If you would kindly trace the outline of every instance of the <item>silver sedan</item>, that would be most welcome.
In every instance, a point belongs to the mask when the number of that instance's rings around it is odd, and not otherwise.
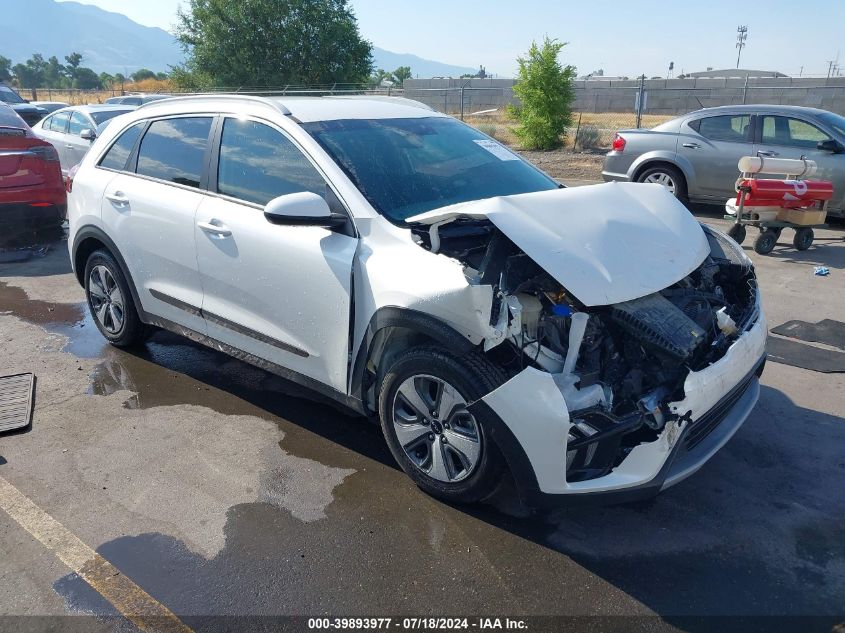
[[[715,107],[696,111],[664,123],[650,130],[621,130],[614,139],[613,149],[606,155],[602,175],[607,182],[611,180],[658,183],[664,185],[679,198],[696,202],[724,204],[726,199],[735,195],[734,184],[738,176],[737,161],[742,156],[757,155],[797,159],[803,157],[816,161],[819,168],[815,178],[833,181],[835,196],[830,205],[830,215],[845,215],[845,117],[823,110],[795,106],[746,105]]]
[[[97,135],[98,126],[119,115],[137,109],[131,106],[87,105],[63,108],[46,117],[32,126],[32,130],[38,137],[51,143],[59,154],[62,172],[65,176],[70,168],[79,163],[87,152]]]

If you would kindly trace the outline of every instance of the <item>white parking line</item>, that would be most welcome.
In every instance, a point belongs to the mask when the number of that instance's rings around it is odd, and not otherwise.
[[[28,498],[4,478],[0,477],[0,507],[18,524],[50,550],[70,569],[81,577],[95,590],[113,605],[117,611],[144,631],[168,633],[194,633],[175,614],[148,594],[131,580]]]

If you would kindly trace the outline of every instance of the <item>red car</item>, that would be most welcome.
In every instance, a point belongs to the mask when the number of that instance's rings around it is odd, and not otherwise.
[[[66,216],[67,200],[65,186],[62,177],[58,153],[51,144],[36,137],[24,120],[7,105],[0,103],[0,236],[11,237],[29,231],[59,226]]]

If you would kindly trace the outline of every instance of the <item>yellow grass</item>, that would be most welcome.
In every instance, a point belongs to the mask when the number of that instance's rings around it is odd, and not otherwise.
[[[170,91],[172,87],[169,81],[165,80],[148,79],[138,82],[126,81],[121,92],[121,84],[114,85],[112,89],[95,91],[70,89],[49,89],[43,88],[37,90],[37,99],[32,100],[65,102],[71,105],[79,105],[103,103],[109,98],[135,92],[152,93],[165,93]],[[24,98],[31,99],[32,95],[29,89],[21,89],[20,93]]]

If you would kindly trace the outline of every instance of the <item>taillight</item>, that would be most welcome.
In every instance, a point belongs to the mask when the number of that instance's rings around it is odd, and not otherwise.
[[[621,136],[617,133],[613,137],[612,147],[613,151],[619,152],[623,152],[626,144],[626,140]]]
[[[59,162],[59,156],[55,148],[51,145],[40,145],[38,146],[32,147],[28,150],[39,159],[50,162]]]
[[[65,187],[67,192],[70,193],[72,190],[73,180],[79,168],[79,163],[70,168],[66,177],[65,182]]]

